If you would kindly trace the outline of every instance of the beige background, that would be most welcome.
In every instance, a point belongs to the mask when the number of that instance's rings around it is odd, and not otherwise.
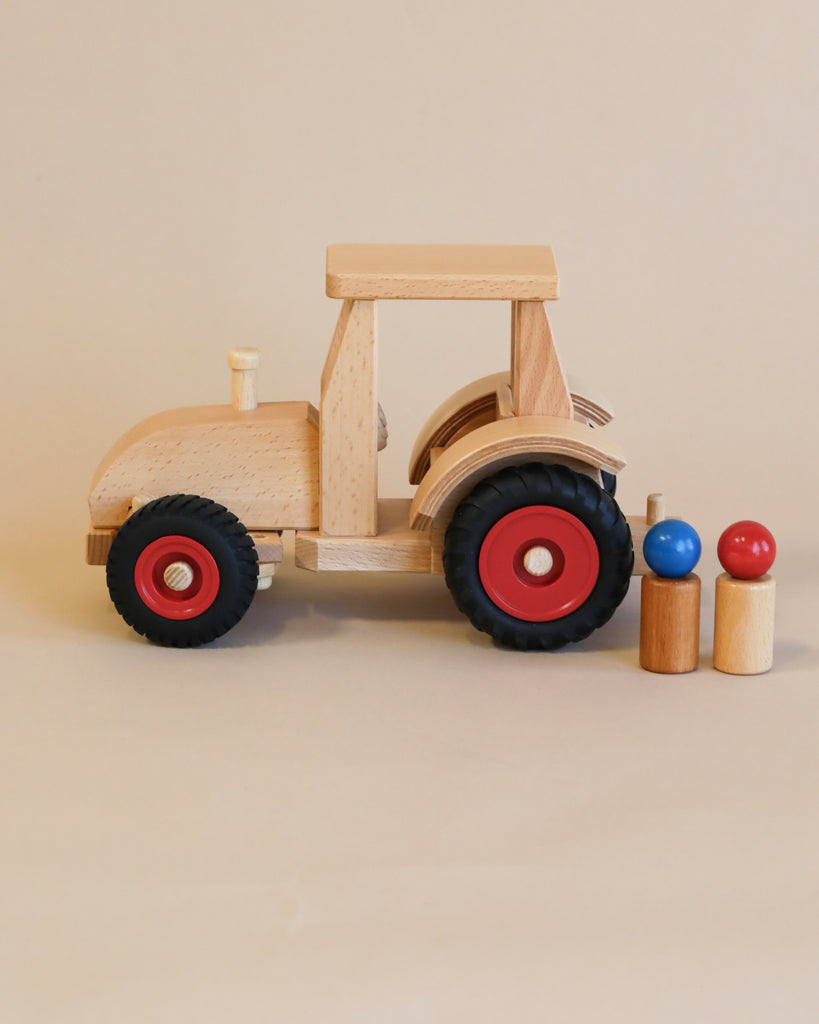
[[[2,428],[0,811],[0,1019],[11,1021],[814,1021],[819,1013],[819,893],[817,803],[816,277],[818,265],[817,8],[811,3],[566,3],[513,0],[484,11],[469,2],[27,2],[0,4],[0,413]],[[634,588],[612,623],[579,648],[544,657],[497,650],[458,616],[440,579],[313,577],[288,567],[233,633],[209,649],[184,653],[151,648],[127,630],[109,605],[102,571],[82,565],[87,483],[104,450],[134,421],[165,407],[228,399],[227,347],[259,345],[263,399],[318,398],[318,378],[337,309],[323,294],[324,247],[332,241],[550,242],[563,282],[553,321],[568,369],[595,381],[619,412],[612,430],[631,457],[618,496],[635,513],[653,489],[698,527],[705,543],[702,669],[691,677],[657,678],[637,669],[638,594]],[[381,463],[383,494],[404,495],[411,440],[431,409],[460,384],[506,365],[508,311],[500,306],[404,303],[382,308],[381,397],[392,433]],[[765,678],[727,678],[709,668],[716,536],[731,520],[764,520],[779,538],[777,667]]]

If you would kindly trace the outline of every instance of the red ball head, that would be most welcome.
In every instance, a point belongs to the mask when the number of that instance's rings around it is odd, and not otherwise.
[[[773,564],[776,553],[776,544],[773,536],[767,528],[758,522],[746,520],[734,523],[723,532],[718,543],[718,558],[725,571],[735,578],[749,580],[758,578],[766,574]]]

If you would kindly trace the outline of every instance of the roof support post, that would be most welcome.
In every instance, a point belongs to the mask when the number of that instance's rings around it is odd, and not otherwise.
[[[573,407],[567,380],[560,361],[543,302],[533,301],[513,300],[511,332],[512,350],[512,395],[514,412],[516,416],[539,415],[573,419]]]
[[[375,300],[347,300],[343,303],[333,340],[322,375],[320,414],[320,529],[323,534],[335,536],[374,536],[377,532],[377,437],[378,416],[376,392],[377,354]]]

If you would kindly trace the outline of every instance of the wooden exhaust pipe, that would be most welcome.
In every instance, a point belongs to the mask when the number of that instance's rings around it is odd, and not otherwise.
[[[246,347],[231,349],[228,354],[228,363],[232,372],[232,403],[235,411],[251,411],[257,407],[257,371],[260,360],[259,350],[255,348]]]

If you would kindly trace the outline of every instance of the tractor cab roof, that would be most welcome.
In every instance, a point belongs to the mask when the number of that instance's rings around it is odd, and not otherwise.
[[[326,291],[328,297],[346,299],[454,299],[553,300],[558,298],[558,276],[551,246],[542,246],[341,244],[329,246],[327,250]]]

